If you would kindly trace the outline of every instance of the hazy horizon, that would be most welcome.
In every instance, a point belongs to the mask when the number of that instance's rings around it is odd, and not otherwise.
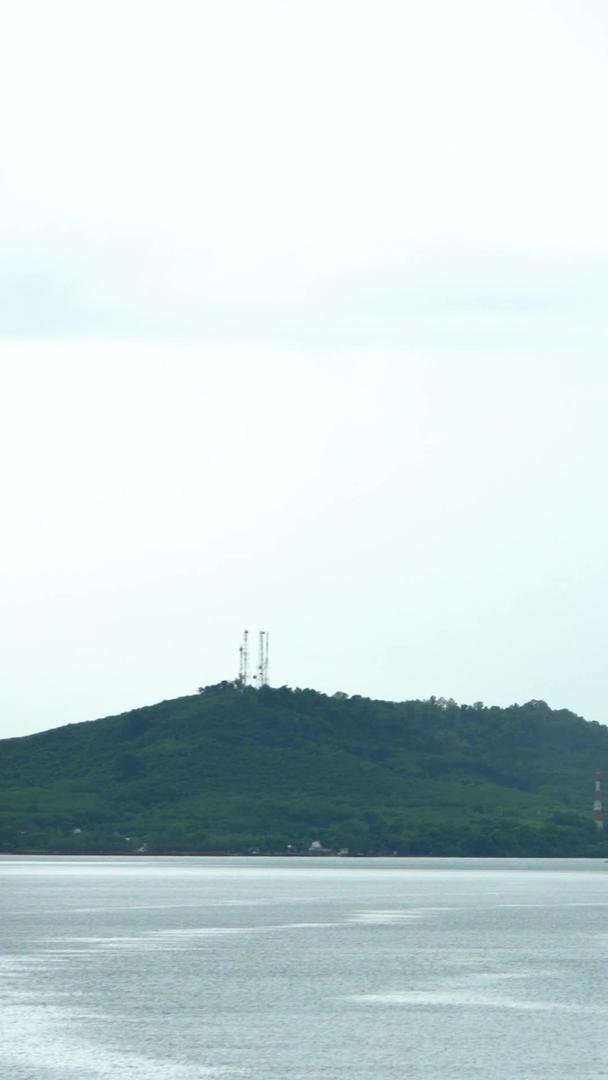
[[[599,4],[462,1],[457,10],[445,0],[311,3],[306,8],[265,0],[255,7],[179,0],[172,6],[128,0],[86,10],[74,0],[7,0],[0,18],[3,39],[0,310],[3,651],[0,738],[107,715],[179,695],[236,675],[242,630],[271,632],[270,682],[393,699],[438,696],[503,705],[539,698],[602,722],[608,719],[604,656],[608,523],[603,481],[607,446],[606,292],[608,151],[605,138],[607,11]]]

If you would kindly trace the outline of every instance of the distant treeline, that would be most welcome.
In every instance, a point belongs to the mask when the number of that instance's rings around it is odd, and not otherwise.
[[[359,854],[507,856],[560,856],[605,855],[608,845],[592,823],[593,771],[608,764],[608,729],[537,700],[506,708],[460,705],[442,698],[400,703],[283,687],[240,690],[224,682],[193,695],[113,717],[0,742],[0,850],[28,852],[306,852],[316,840],[322,848]]]

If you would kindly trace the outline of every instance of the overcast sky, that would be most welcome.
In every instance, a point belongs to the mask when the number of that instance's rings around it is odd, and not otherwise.
[[[608,378],[607,374],[608,8],[595,0],[459,0],[191,1],[4,0],[0,14],[0,546],[1,626],[0,735],[19,734],[150,704],[235,675],[242,629],[271,631],[271,682],[400,699],[434,694],[504,704],[540,697],[603,722],[608,720],[606,668]]]

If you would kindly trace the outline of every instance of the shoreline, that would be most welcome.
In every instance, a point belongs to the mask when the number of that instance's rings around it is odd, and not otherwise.
[[[0,860],[4,858],[130,858],[145,859],[168,858],[184,858],[283,859],[287,860],[304,859],[315,861],[332,859],[344,861],[351,860],[415,860],[419,861],[432,860],[493,861],[533,860],[537,861],[573,860],[608,863],[608,859],[602,855],[570,855],[522,854],[514,855],[398,854],[359,853],[346,855],[330,852],[320,854],[304,852],[289,854],[272,852],[255,854],[248,852],[187,851],[131,852],[103,850],[79,851],[81,852],[55,850],[47,851],[16,850],[0,852]]]

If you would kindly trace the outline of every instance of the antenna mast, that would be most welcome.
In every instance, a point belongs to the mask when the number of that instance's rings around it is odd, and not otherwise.
[[[269,685],[269,633],[268,630],[265,634],[264,668],[263,673],[263,685]]]
[[[258,688],[268,685],[268,668],[269,664],[268,657],[268,647],[269,635],[267,631],[259,631],[259,656],[257,680]]]
[[[595,777],[595,784],[593,808],[593,815],[597,830],[603,830],[604,826],[604,819],[602,798],[601,785],[601,775],[600,770],[596,770]]]
[[[259,655],[257,679],[258,689],[264,685],[264,631],[259,631]]]
[[[244,630],[243,641],[242,645],[239,648],[239,667],[238,686],[242,689],[247,686],[248,678],[248,630]]]

